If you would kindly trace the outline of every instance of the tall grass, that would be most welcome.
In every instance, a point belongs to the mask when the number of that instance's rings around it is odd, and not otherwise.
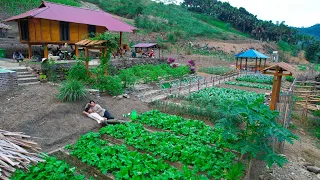
[[[83,82],[75,80],[69,80],[65,82],[60,89],[60,91],[57,95],[57,98],[61,100],[62,101],[70,102],[74,102],[85,99],[88,97],[88,92],[85,87],[83,83]]]

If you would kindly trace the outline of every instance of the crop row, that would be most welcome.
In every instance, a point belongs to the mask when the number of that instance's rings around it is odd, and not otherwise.
[[[216,179],[225,178],[232,168],[236,157],[232,152],[226,152],[221,148],[203,144],[190,136],[177,136],[169,132],[157,132],[153,133],[146,131],[141,124],[129,123],[123,125],[108,126],[101,129],[100,134],[107,134],[113,137],[123,139],[125,143],[134,147],[137,149],[151,152],[153,156],[159,156],[164,159],[174,162],[180,162],[187,166],[192,165],[194,172],[202,172],[207,173],[208,177],[210,178],[214,177]]]
[[[99,169],[103,174],[112,173],[118,179],[185,179],[196,179],[193,172],[190,171],[187,167],[183,167],[183,171],[180,171],[166,163],[161,159],[157,159],[152,156],[148,154],[143,154],[136,151],[129,151],[125,145],[109,145],[106,140],[100,140],[100,133],[93,133],[91,132],[78,139],[76,143],[67,147],[70,151],[71,155],[75,156],[83,162],[95,167]],[[207,179],[203,176],[196,178],[199,179]]]
[[[255,83],[262,83],[272,85],[273,83],[273,76],[271,76],[260,74],[249,74],[251,75],[246,75],[239,77],[236,78],[237,81],[241,81]]]
[[[182,117],[174,115],[169,115],[161,112],[157,110],[153,110],[140,114],[136,120],[140,123],[145,124],[149,126],[163,129],[168,130],[176,135],[188,136],[193,139],[197,141],[201,141],[201,143],[208,144],[214,144],[217,146],[223,145],[226,146],[226,139],[222,143],[221,140],[222,136],[221,135],[220,129],[216,128],[214,129],[206,124],[202,121],[196,120],[186,119]]]
[[[47,179],[68,180],[84,180],[86,176],[82,175],[75,174],[75,167],[71,168],[66,162],[59,160],[58,160],[54,157],[47,157],[44,162],[40,162],[35,165],[33,165],[28,169],[28,173],[20,169],[16,171],[14,175],[9,178],[12,180],[36,180]]]
[[[272,85],[256,84],[249,83],[243,82],[236,82],[232,81],[228,81],[226,82],[225,83],[225,84],[232,85],[247,87],[254,88],[269,90],[273,89],[272,88]]]

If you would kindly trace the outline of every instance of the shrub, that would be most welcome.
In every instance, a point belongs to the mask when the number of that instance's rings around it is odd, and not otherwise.
[[[75,80],[69,80],[65,82],[60,89],[60,92],[56,95],[58,96],[56,97],[62,101],[73,102],[81,100],[86,99],[88,95],[88,92],[84,86],[83,82]]]
[[[67,75],[67,79],[72,80],[84,81],[85,83],[88,80],[87,71],[85,66],[83,62],[81,61],[77,61],[77,63],[73,65],[69,71],[68,71]]]
[[[123,69],[121,70],[120,71],[119,77],[123,83],[123,87],[126,88],[134,85],[138,78],[134,75],[134,73],[132,69],[124,70]]]
[[[122,83],[120,78],[117,76],[98,76],[97,79],[96,84],[95,82],[94,87],[98,88],[100,91],[104,91],[109,93],[111,95],[119,95],[123,93],[122,87]]]
[[[287,76],[285,77],[286,81],[293,82],[295,78],[291,76]]]

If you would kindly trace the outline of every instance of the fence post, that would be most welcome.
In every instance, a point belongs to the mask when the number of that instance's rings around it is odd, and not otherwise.
[[[198,92],[200,88],[199,86],[200,86],[199,82],[200,84],[199,79],[197,79],[198,83]]]

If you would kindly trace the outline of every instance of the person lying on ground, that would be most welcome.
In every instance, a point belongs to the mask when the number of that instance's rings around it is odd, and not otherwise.
[[[103,108],[98,104],[97,104],[92,100],[91,99],[87,105],[86,103],[85,109],[86,110],[82,112],[87,116],[91,113],[96,113],[100,115],[102,117],[104,117],[108,119],[114,119],[114,118],[107,110]]]

